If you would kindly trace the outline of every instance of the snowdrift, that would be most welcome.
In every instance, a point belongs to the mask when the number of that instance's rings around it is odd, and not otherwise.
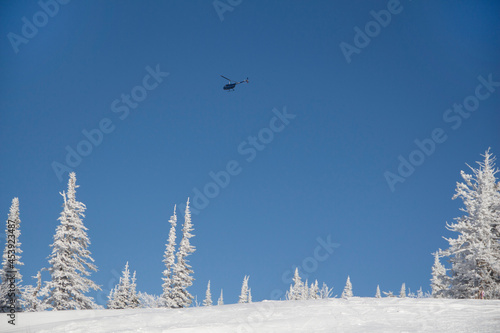
[[[472,333],[485,332],[500,332],[500,300],[456,300],[396,298],[354,298],[346,299],[334,299],[299,301],[266,301],[254,303],[180,309],[90,310],[82,311],[55,311],[35,313],[17,313],[15,327],[7,323],[7,319],[4,314],[0,323],[0,332],[60,333],[65,332],[81,333],[85,332],[100,333],[149,332],[195,333],[212,332],[216,333],[251,332],[271,332],[275,333],[304,332],[436,332],[468,332]]]

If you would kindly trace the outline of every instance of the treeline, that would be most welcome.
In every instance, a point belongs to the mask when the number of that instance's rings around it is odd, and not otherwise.
[[[91,290],[101,289],[90,277],[92,271],[98,271],[88,247],[90,243],[83,221],[86,205],[76,200],[76,174],[70,173],[67,191],[62,193],[63,207],[55,233],[47,268],[40,270],[35,277],[37,285],[22,285],[20,228],[19,203],[18,197],[13,199],[6,223],[6,241],[0,268],[0,308],[2,312],[17,311],[69,310],[96,309],[102,308],[87,294]],[[472,173],[461,172],[463,182],[457,183],[454,199],[461,199],[464,205],[462,209],[463,215],[446,224],[447,229],[458,234],[456,238],[445,238],[449,244],[449,249],[435,251],[431,282],[432,298],[471,298],[500,299],[500,182],[496,179],[499,169],[495,167],[495,158],[488,148],[477,168],[469,167]],[[177,213],[176,206],[169,220],[170,229],[163,259],[164,264],[162,294],[158,296],[136,291],[136,273],[131,274],[127,261],[119,282],[108,295],[107,309],[150,307],[180,308],[201,305],[187,290],[193,283],[193,271],[187,258],[196,251],[191,242],[193,227],[188,198],[184,215],[181,241],[176,248]],[[286,300],[300,300],[330,298],[333,290],[324,284],[319,288],[317,281],[310,284],[301,280],[297,268],[292,284],[286,294]],[[238,303],[252,303],[251,289],[248,284],[249,277],[245,275]],[[403,282],[399,297],[429,297],[420,290],[416,294],[407,292]],[[352,285],[348,276],[341,298],[353,297]],[[213,306],[209,280],[203,306]],[[51,278],[47,281],[42,281],[42,271],[48,271]],[[224,304],[222,289],[217,304]],[[375,297],[381,297],[380,289],[377,285]],[[393,297],[393,292],[384,292],[386,296]],[[446,267],[441,261],[445,257]]]

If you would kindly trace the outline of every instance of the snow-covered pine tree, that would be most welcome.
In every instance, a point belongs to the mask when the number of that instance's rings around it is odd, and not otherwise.
[[[249,288],[248,291],[248,303],[252,303],[252,299],[251,288]]]
[[[381,298],[381,294],[380,289],[378,284],[377,286],[376,293],[375,297],[377,298]]]
[[[449,284],[449,278],[446,274],[446,269],[440,262],[439,254],[440,250],[433,254],[434,256],[434,264],[432,268],[432,276],[431,281],[432,297],[437,298],[441,298],[445,297]]]
[[[221,289],[220,297],[219,297],[217,305],[224,305],[223,296],[223,290]]]
[[[309,293],[308,298],[311,299],[318,299],[320,298],[319,293],[318,281],[316,279],[315,282],[311,284],[310,288],[309,289]]]
[[[194,230],[191,219],[191,215],[189,205],[189,198],[188,198],[185,211],[185,216],[183,228],[183,234],[177,254],[177,261],[174,266],[173,275],[172,301],[173,301],[171,306],[175,308],[188,307],[190,306],[194,298],[186,289],[192,285],[194,278],[192,277],[193,271],[188,263],[187,257],[191,254],[195,252],[195,247],[191,245],[189,239],[195,235],[190,233]]]
[[[245,276],[242,285],[241,292],[238,303],[249,303],[249,291],[248,284],[249,276]]]
[[[353,297],[352,286],[352,285],[350,281],[350,277],[348,276],[345,287],[342,293],[341,297],[344,298],[348,298]]]
[[[47,296],[46,293],[47,290],[44,288],[42,288],[41,272],[39,271],[36,276],[33,276],[37,281],[36,287],[29,285],[25,286],[22,293],[22,303],[23,311],[28,312],[33,312],[44,311],[45,309],[44,303],[42,301],[43,298]]]
[[[165,264],[165,269],[163,272],[163,285],[162,283],[163,292],[161,296],[161,303],[163,307],[171,307],[175,306],[173,291],[174,285],[174,279],[173,272],[174,274],[175,256],[176,234],[175,229],[177,224],[176,207],[175,204],[173,214],[169,220],[170,226],[168,241],[166,245],[166,250],[165,250],[163,263]]]
[[[20,273],[20,266],[24,264],[20,260],[22,251],[20,247],[21,245],[19,240],[20,232],[19,201],[17,197],[13,198],[6,223],[6,231],[5,229],[6,242],[2,258],[2,262],[0,270],[0,312],[8,312],[13,306],[17,313],[21,310],[21,302],[20,298],[22,293],[21,290],[22,275]],[[13,297],[9,297],[14,293]]]
[[[76,200],[76,177],[75,173],[71,172],[68,184],[68,193],[61,193],[64,199],[63,210],[59,218],[60,224],[57,228],[52,246],[52,252],[49,258],[49,271],[51,276],[51,280],[47,282],[48,296],[44,301],[47,306],[56,310],[68,310],[95,309],[100,307],[94,302],[93,298],[85,295],[90,289],[96,290],[100,290],[100,287],[87,277],[91,274],[89,271],[97,271],[94,261],[88,248],[90,241],[86,232],[88,230],[84,225],[82,220],[86,206],[82,203]]]
[[[129,266],[128,262],[127,262],[120,278],[119,282],[111,292],[108,298],[107,309],[128,309],[135,308],[139,307],[139,301],[138,296],[136,290],[136,282],[135,271],[132,278],[130,276]]]
[[[130,296],[131,294],[130,300],[130,304],[131,304],[130,308],[136,308],[140,307],[140,304],[138,295],[137,290],[137,285],[136,272],[135,270],[132,276],[130,287]]]
[[[457,238],[445,238],[451,246],[442,253],[448,257],[451,264],[449,296],[453,298],[477,298],[480,293],[484,292],[484,299],[500,299],[500,208],[500,184],[497,180],[496,175],[499,171],[494,164],[495,158],[488,149],[483,156],[485,162],[478,162],[479,167],[475,169],[471,167],[472,174],[461,173],[464,183],[457,183],[456,192],[452,199],[461,198],[465,207],[461,209],[465,215],[455,219],[455,223],[447,224],[448,229],[459,234]]]
[[[212,306],[213,303],[212,300],[211,292],[210,287],[210,281],[209,279],[206,292],[206,296],[203,302],[203,305],[206,306]]]
[[[400,293],[399,297],[402,298],[406,298],[406,290],[405,283],[403,283],[401,287]]]
[[[291,285],[289,290],[287,294],[287,299],[290,300],[299,300],[303,299],[304,293],[304,284],[302,281],[298,271],[298,268],[295,269],[293,280],[293,285]]]

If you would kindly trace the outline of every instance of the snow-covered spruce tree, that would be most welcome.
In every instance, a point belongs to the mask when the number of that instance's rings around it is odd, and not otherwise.
[[[136,284],[135,271],[131,279],[129,268],[128,262],[127,262],[119,282],[111,292],[108,298],[107,309],[128,309],[135,308],[139,307],[139,301],[138,296],[136,290]]]
[[[221,288],[221,292],[218,300],[217,305],[224,305],[223,296],[223,291]]]
[[[316,279],[315,282],[311,284],[310,288],[309,289],[309,293],[308,298],[311,299],[318,299],[320,298],[319,293],[318,281]]]
[[[483,156],[485,161],[478,163],[479,167],[475,169],[471,167],[472,174],[461,173],[464,183],[457,183],[456,192],[452,199],[461,198],[464,204],[463,216],[455,219],[455,223],[447,224],[448,230],[459,233],[457,238],[445,238],[451,246],[442,253],[448,257],[451,264],[449,296],[453,298],[477,298],[482,291],[486,299],[500,299],[500,185],[497,181],[496,175],[499,171],[494,164],[495,159],[488,149]]]
[[[302,281],[298,271],[298,268],[295,269],[293,280],[293,285],[291,285],[289,290],[287,293],[286,298],[289,300],[299,300],[304,299],[304,284]]]
[[[241,291],[241,294],[240,294],[238,303],[249,303],[249,291],[248,284],[249,276],[245,276],[243,280]]]
[[[51,280],[47,282],[48,295],[44,302],[46,306],[55,310],[75,310],[100,308],[91,297],[85,295],[90,289],[100,290],[99,286],[89,279],[90,271],[97,271],[94,261],[88,248],[90,241],[86,233],[87,229],[84,225],[82,220],[86,206],[76,200],[76,176],[72,171],[68,184],[68,193],[61,193],[64,199],[63,210],[59,218],[60,224],[56,229],[51,255],[49,257],[49,272],[51,276]]]
[[[342,293],[341,297],[344,298],[348,298],[353,297],[352,286],[352,285],[350,281],[350,277],[348,276],[345,287]]]
[[[378,284],[377,286],[375,298],[381,298],[381,294],[380,289]]]
[[[177,224],[176,207],[174,205],[174,211],[169,221],[170,225],[169,237],[166,246],[163,263],[165,264],[165,269],[163,272],[163,285],[162,283],[163,292],[161,296],[161,301],[162,307],[173,307],[175,304],[173,292],[174,283],[174,279],[173,272],[174,274],[175,256],[176,234],[175,228]]]
[[[248,291],[248,303],[252,303],[252,299],[251,288],[249,288]]]
[[[432,276],[431,281],[432,297],[437,298],[441,298],[445,297],[449,284],[449,279],[446,273],[446,268],[442,265],[440,261],[439,254],[440,250],[433,254],[434,256],[434,264],[432,268]]]
[[[206,296],[203,302],[203,305],[206,306],[211,306],[213,305],[211,293],[210,288],[210,281],[208,281],[207,289],[206,292]]]
[[[46,292],[47,292],[46,288],[42,288],[41,272],[39,271],[36,276],[32,277],[37,280],[36,286],[28,285],[24,287],[22,294],[22,307],[25,312],[36,312],[45,310],[45,306],[42,299],[47,296]]]
[[[187,257],[191,254],[195,252],[195,247],[191,245],[189,239],[195,236],[190,233],[194,230],[191,219],[191,215],[189,205],[189,198],[188,198],[185,211],[184,225],[182,230],[183,234],[177,254],[177,261],[174,265],[173,274],[172,301],[171,307],[177,308],[188,307],[190,306],[194,298],[186,289],[192,285],[194,279],[192,276],[193,272],[190,265],[188,263]]]
[[[12,202],[6,223],[6,228],[5,232],[6,238],[6,243],[3,253],[0,274],[0,312],[8,312],[13,307],[17,312],[21,311],[21,302],[20,300],[22,287],[21,289],[22,276],[20,273],[20,266],[24,264],[20,260],[22,251],[20,247],[21,245],[19,240],[20,232],[19,201],[17,197],[13,198]]]
[[[402,298],[406,298],[406,290],[405,283],[403,283],[401,287],[400,293],[399,297]]]
[[[309,289],[308,280],[307,278],[303,285],[303,288],[301,298],[302,300],[306,300],[309,299]]]

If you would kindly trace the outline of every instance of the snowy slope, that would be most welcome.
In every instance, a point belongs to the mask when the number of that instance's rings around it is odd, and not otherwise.
[[[347,300],[336,299],[301,301],[266,301],[258,303],[215,306],[172,310],[167,309],[108,310],[86,311],[67,311],[17,314],[18,325],[14,328],[8,324],[4,314],[0,324],[0,332],[44,332],[48,333],[71,332],[107,332],[163,332],[190,333],[215,332],[219,333],[232,332],[370,332],[470,332],[500,332],[500,301],[474,300],[405,299],[393,298],[355,298]]]

